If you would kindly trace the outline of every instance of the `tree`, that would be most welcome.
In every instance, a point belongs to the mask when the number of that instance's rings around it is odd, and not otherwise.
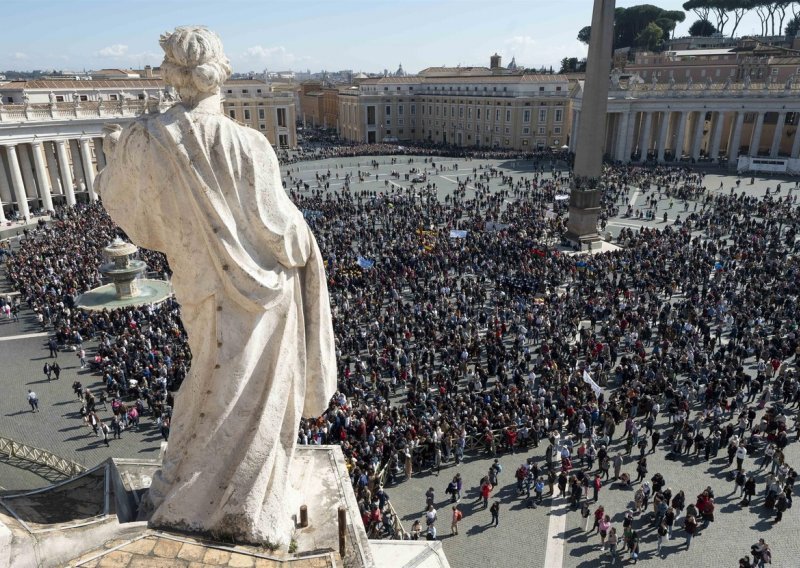
[[[709,37],[716,33],[717,31],[713,24],[707,20],[696,20],[688,30],[689,35],[693,37]]]
[[[789,37],[793,37],[797,35],[800,30],[800,14],[799,14],[790,19],[786,26],[785,31],[785,35]]]
[[[689,0],[682,5],[683,9],[687,11],[693,11],[701,21],[706,20],[707,22],[711,9],[707,0]]]
[[[664,37],[664,31],[654,22],[650,22],[647,27],[638,34],[635,41],[635,44],[650,51],[655,51],[659,49]]]
[[[587,45],[589,44],[590,38],[591,26],[586,26],[578,32],[577,39],[581,42]]]
[[[744,17],[754,7],[752,0],[727,0],[727,10],[731,13],[734,20],[734,24],[731,33],[732,38],[735,34],[736,30]]]

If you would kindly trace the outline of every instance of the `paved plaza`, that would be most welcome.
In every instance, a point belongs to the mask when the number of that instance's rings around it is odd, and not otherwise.
[[[477,503],[477,487],[492,461],[490,457],[472,452],[461,465],[446,464],[437,476],[425,471],[386,489],[407,531],[415,519],[423,520],[426,489],[434,487],[439,518],[437,525],[449,561],[454,568],[501,566],[591,567],[608,564],[608,556],[602,556],[597,535],[586,535],[579,512],[568,508],[565,499],[546,499],[543,505],[531,510],[516,494],[514,472],[529,456],[543,465],[546,442],[526,453],[499,454],[503,470],[491,500],[500,500],[500,522],[497,528],[490,527],[490,514]],[[57,359],[62,368],[61,380],[48,382],[41,368],[49,360],[46,339],[29,311],[24,310],[19,322],[0,321],[0,386],[0,435],[41,448],[90,467],[110,456],[156,458],[162,437],[151,418],[143,417],[139,432],[124,431],[122,440],[112,440],[108,448],[81,422],[79,403],[70,386],[76,379],[97,392],[103,387],[99,376],[81,368],[75,353],[61,352]],[[640,560],[644,565],[665,566],[732,567],[762,535],[772,547],[775,566],[796,566],[800,545],[792,538],[800,520],[800,507],[788,510],[781,524],[773,525],[774,512],[763,509],[762,482],[751,507],[740,507],[732,491],[725,449],[708,462],[684,456],[675,461],[665,460],[663,444],[654,454],[648,454],[649,477],[661,471],[673,493],[684,489],[688,504],[709,485],[715,490],[717,509],[716,520],[686,549],[683,529],[676,528],[673,539],[664,545],[662,558],[655,555],[655,530],[641,513],[634,523],[642,538]],[[368,157],[320,160],[283,166],[280,173],[299,177],[317,191],[315,174],[331,173],[330,191],[340,190],[345,174],[366,171],[372,178],[360,183],[354,174],[351,189],[384,192],[395,186],[410,187],[406,172],[432,167],[419,156],[409,163],[409,157],[397,156],[393,165],[391,157]],[[502,169],[506,175],[531,177],[534,167],[531,162],[475,159],[433,158],[436,165],[444,165],[444,171],[428,176],[427,182],[435,183],[440,199],[453,192],[458,182],[481,166]],[[54,480],[51,475],[21,463],[0,460],[0,487],[9,490],[28,489]],[[664,227],[664,212],[670,224],[685,212],[681,200],[661,199],[653,222],[626,217],[611,218],[606,229],[616,236],[624,227]],[[599,499],[621,534],[622,515],[631,505],[634,490],[606,482]],[[461,473],[465,490],[461,505],[464,516],[458,536],[449,536],[450,504],[444,488],[456,472]],[[793,181],[756,178],[753,185],[747,177],[736,191],[760,196],[782,183],[784,196]],[[719,172],[708,173],[705,184],[710,191],[729,193],[738,178]],[[648,192],[632,187],[628,202],[634,210],[644,206]],[[788,464],[800,465],[800,444],[793,442],[786,449]],[[32,414],[26,400],[27,390],[32,388],[39,396],[41,412]],[[626,460],[622,470],[634,476],[636,450]],[[620,427],[609,455],[624,450]],[[111,407],[98,406],[98,416],[105,420],[111,416]],[[500,188],[500,178],[491,178],[491,192]],[[666,412],[656,426],[666,431]],[[468,186],[467,200],[474,197],[474,189]],[[2,280],[0,291],[7,293],[7,283]],[[369,165],[374,159],[380,164],[376,170]],[[400,173],[399,178],[389,177],[392,171]],[[749,457],[746,466],[756,469]],[[511,196],[505,206],[514,207]]]

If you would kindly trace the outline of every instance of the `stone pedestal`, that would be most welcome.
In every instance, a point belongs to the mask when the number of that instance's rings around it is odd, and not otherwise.
[[[369,541],[366,534],[341,450],[338,446],[299,446],[290,469],[290,479],[299,521],[299,506],[305,504],[308,510],[309,527],[295,529],[291,542],[282,542],[277,550],[214,541],[206,535],[186,534],[149,528],[146,522],[136,520],[140,503],[161,460],[111,459],[70,480],[31,492],[0,498],[0,567],[43,568],[62,566],[96,567],[101,566],[187,566],[253,566],[299,568],[366,568],[404,566],[423,568],[449,568],[439,542],[413,541]],[[339,553],[337,513],[341,506],[346,510],[346,545],[344,559]]]
[[[597,225],[601,211],[600,203],[602,194],[602,190],[573,190],[570,195],[569,216],[565,238],[572,246],[576,246],[581,249],[590,244],[600,241],[601,237],[597,229]]]

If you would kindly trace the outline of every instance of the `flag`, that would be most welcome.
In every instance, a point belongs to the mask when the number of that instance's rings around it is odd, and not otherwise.
[[[450,238],[457,238],[461,239],[466,238],[467,234],[467,230],[451,230],[449,234]]]
[[[591,387],[597,397],[599,397],[602,391],[601,387],[594,381],[588,372],[584,368],[583,375],[583,381]]]
[[[370,260],[363,257],[359,256],[357,260],[359,266],[363,269],[370,269],[374,266],[375,262],[374,260]]]

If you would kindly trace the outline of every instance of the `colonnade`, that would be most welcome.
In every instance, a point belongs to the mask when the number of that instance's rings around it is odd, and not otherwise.
[[[19,218],[31,218],[31,209],[53,210],[55,205],[62,204],[74,206],[84,193],[90,202],[98,199],[93,187],[97,169],[102,169],[105,163],[101,138],[82,137],[77,139],[64,139],[6,144],[0,144],[0,198],[4,207],[0,207],[0,223],[6,220],[6,208],[17,211]]]
[[[800,136],[797,132],[800,119],[800,104],[794,111],[785,107],[774,110],[718,110],[713,108],[691,109],[673,109],[666,105],[650,108],[620,110],[609,104],[606,125],[604,152],[610,158],[624,162],[644,162],[650,160],[665,162],[678,160],[691,161],[727,159],[731,165],[741,156],[777,158],[800,158]],[[573,110],[570,146],[574,148],[573,140],[580,120],[580,109]]]

